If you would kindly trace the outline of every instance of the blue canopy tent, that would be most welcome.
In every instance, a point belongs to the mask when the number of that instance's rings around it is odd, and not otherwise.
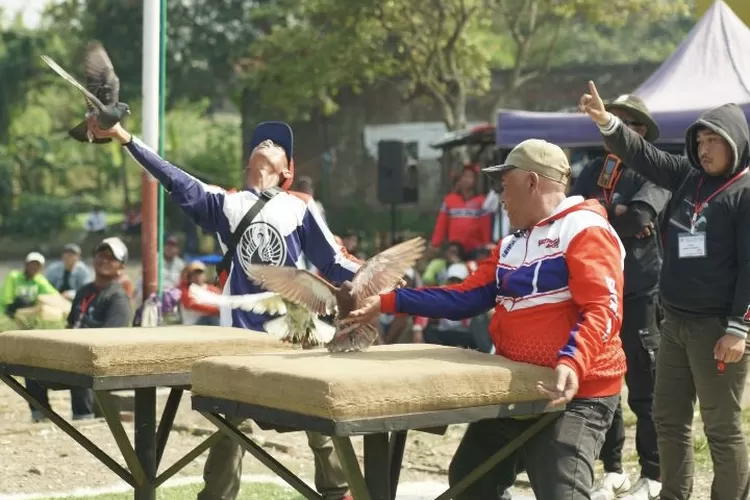
[[[661,131],[658,143],[683,143],[686,128],[705,110],[730,102],[741,104],[750,122],[750,57],[750,30],[722,0],[717,0],[694,27],[676,50],[634,93],[644,99]],[[597,128],[586,115],[568,112],[536,112],[500,109],[498,113],[496,135],[497,147],[510,148],[529,138],[541,138],[565,147],[582,147],[600,145],[601,139]],[[606,88],[599,88],[600,92],[606,93]]]

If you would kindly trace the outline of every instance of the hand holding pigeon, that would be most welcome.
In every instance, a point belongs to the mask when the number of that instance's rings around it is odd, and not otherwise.
[[[421,257],[425,249],[425,241],[421,238],[415,238],[390,248],[368,260],[359,270],[353,278],[351,283],[346,282],[338,288],[322,278],[303,269],[254,265],[249,266],[248,275],[258,285],[308,309],[314,314],[325,316],[335,313],[337,318],[336,334],[327,347],[331,352],[352,351],[360,351],[369,347],[378,337],[378,329],[371,324],[358,322],[344,326],[338,321],[348,316],[351,311],[361,308],[368,298],[394,289],[406,273]]]

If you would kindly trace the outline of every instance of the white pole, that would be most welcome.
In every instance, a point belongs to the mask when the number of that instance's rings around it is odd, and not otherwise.
[[[143,15],[142,90],[143,104],[142,117],[143,121],[142,130],[142,140],[155,151],[158,146],[159,122],[158,118],[159,112],[159,64],[160,4],[159,0],[143,0]]]
[[[160,25],[160,0],[143,0],[143,50],[142,55],[143,65],[142,82],[143,112],[142,140],[153,150],[158,150],[159,118],[160,51],[159,47]],[[141,243],[142,259],[142,296],[144,301],[158,291],[158,230],[157,226],[158,198],[157,182],[153,176],[143,169],[142,174],[141,211],[142,223],[141,227],[142,239]],[[143,324],[142,326],[156,326]]]

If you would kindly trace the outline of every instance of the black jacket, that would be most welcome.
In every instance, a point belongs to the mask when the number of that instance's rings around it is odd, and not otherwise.
[[[606,145],[630,167],[649,180],[673,193],[665,215],[664,234],[664,259],[660,286],[663,304],[670,311],[684,316],[721,318],[729,324],[727,331],[741,337],[747,336],[750,304],[750,175],[743,175],[705,204],[696,225],[695,231],[705,233],[706,258],[678,258],[679,235],[689,233],[695,208],[696,194],[700,204],[748,166],[750,158],[748,125],[741,108],[733,104],[728,104],[704,113],[686,132],[687,157],[663,152],[626,127],[617,118],[602,130]],[[733,168],[725,177],[706,176],[699,162],[696,138],[698,130],[705,127],[711,129],[726,139],[735,153]]]
[[[664,211],[670,196],[669,192],[648,181],[631,169],[623,170],[612,192],[605,197],[605,191],[597,184],[604,164],[604,158],[595,158],[584,166],[569,195],[579,195],[585,198],[599,200],[606,209],[610,223],[617,232],[626,251],[624,274],[624,298],[628,298],[652,294],[656,292],[661,266],[661,258],[658,237],[656,233],[647,238],[639,239],[634,236],[651,223],[658,227],[657,218]],[[627,213],[617,216],[614,212],[614,205],[625,205],[628,209]]]

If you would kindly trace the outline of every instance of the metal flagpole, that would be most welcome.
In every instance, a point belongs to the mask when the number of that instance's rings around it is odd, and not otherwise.
[[[153,0],[143,0],[143,31],[142,74],[143,120],[142,131],[143,141],[153,149],[157,149],[159,133],[159,52],[155,50],[159,43],[160,3]],[[144,302],[152,293],[157,291],[158,266],[157,261],[157,222],[158,200],[157,189],[158,183],[145,169],[142,173],[142,272],[143,298]]]

